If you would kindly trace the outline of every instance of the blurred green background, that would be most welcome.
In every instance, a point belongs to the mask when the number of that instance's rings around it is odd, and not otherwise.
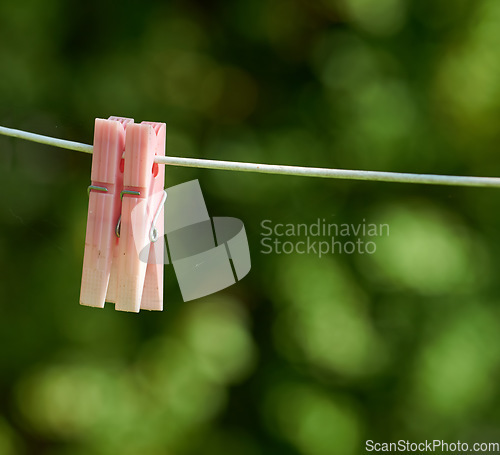
[[[484,442],[500,440],[500,287],[496,273],[499,268],[500,192],[496,190],[328,180],[166,167],[166,187],[199,178],[211,216],[241,217],[249,237],[253,269],[241,282],[215,295],[183,304],[172,267],[165,267],[165,312],[125,314],[108,305],[103,311],[78,305],[92,156],[0,136],[0,379],[0,454],[186,455],[190,454],[315,455],[365,453],[365,441],[426,440]],[[91,144],[94,118],[113,115],[168,123],[167,155],[357,169],[491,176],[500,176],[500,3],[496,0],[274,0],[145,2],[0,0],[0,125]],[[378,238],[374,255],[262,255],[262,219],[280,223],[314,223],[318,218],[337,223],[387,223],[391,236]]]

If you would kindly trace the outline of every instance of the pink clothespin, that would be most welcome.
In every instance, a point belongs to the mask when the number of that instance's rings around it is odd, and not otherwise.
[[[163,310],[163,255],[164,251],[163,220],[163,207],[166,197],[164,190],[164,168],[153,162],[155,154],[164,156],[166,128],[165,123],[148,123],[134,124],[133,120],[111,117],[107,120],[97,119],[94,142],[94,153],[92,169],[92,184],[89,188],[90,194],[86,241],[80,304],[104,308],[104,301],[114,302],[117,310],[138,312],[140,308],[151,310]]]
[[[120,170],[120,164],[125,147],[125,128],[127,124],[132,123],[134,119],[111,117],[107,120],[101,119],[95,119],[94,143],[91,176],[92,183],[89,187],[89,203],[80,300],[80,304],[97,307],[104,307],[113,261],[113,254],[116,244],[115,228],[120,214],[120,194],[123,182],[123,174]]]
[[[116,303],[117,310],[138,312],[140,308],[152,310],[163,310],[163,260],[164,246],[163,223],[163,205],[166,195],[164,191],[164,168],[154,163],[155,155],[165,156],[165,145],[166,125],[162,123],[143,122],[139,124],[127,125],[125,156],[124,185],[122,204],[119,249],[119,276],[118,297]],[[148,258],[140,256],[142,251],[149,248]]]

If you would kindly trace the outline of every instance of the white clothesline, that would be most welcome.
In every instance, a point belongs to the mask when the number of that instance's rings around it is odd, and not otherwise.
[[[457,176],[447,175],[421,174],[336,169],[265,164],[225,161],[166,156],[154,158],[156,163],[177,166],[260,173],[283,175],[293,175],[298,176],[373,181],[424,184],[449,185],[456,186],[487,187],[500,187],[500,178],[492,177]],[[32,133],[0,126],[0,134],[62,148],[91,154],[93,150],[91,145],[49,137]]]

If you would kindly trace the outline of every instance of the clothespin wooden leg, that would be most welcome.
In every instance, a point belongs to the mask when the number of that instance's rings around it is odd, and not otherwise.
[[[106,297],[106,301],[109,302],[116,303],[118,298],[119,268],[119,238],[117,229],[119,229],[118,221],[120,220],[121,212],[121,201],[120,194],[123,188],[124,160],[122,152],[122,157],[120,161],[119,171],[117,175],[117,191],[116,195],[117,205],[117,211],[114,215],[115,219],[115,234],[112,243],[112,264],[109,281]],[[111,117],[108,119],[118,121],[123,124],[125,131],[125,139],[126,137],[126,125],[134,123],[134,120],[129,118],[115,117]],[[125,151],[125,145],[124,143],[123,152]]]
[[[164,203],[165,167],[154,163],[153,168],[153,183],[151,186],[150,202],[149,206],[153,211],[153,215],[156,219],[154,226],[157,238],[155,242],[151,242],[143,292],[141,303],[141,309],[163,311],[163,285],[165,240],[164,235]],[[157,136],[155,156],[165,156],[166,136],[166,127],[165,123],[141,122],[144,124],[148,124],[152,126]]]

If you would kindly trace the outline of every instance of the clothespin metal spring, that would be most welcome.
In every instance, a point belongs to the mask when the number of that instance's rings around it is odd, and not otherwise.
[[[158,240],[158,235],[156,227],[156,223],[162,208],[167,198],[167,192],[165,191],[163,193],[162,199],[154,216],[151,227],[149,237],[152,244]],[[121,193],[121,199],[123,199],[123,195],[126,194],[136,195],[140,195],[140,192],[138,191],[123,190]],[[115,233],[118,238],[120,237],[121,215],[120,215],[115,229]]]
[[[89,195],[91,190],[94,190],[104,192],[108,192],[108,189],[105,187],[97,186],[93,185],[89,185],[87,191],[88,195]]]

